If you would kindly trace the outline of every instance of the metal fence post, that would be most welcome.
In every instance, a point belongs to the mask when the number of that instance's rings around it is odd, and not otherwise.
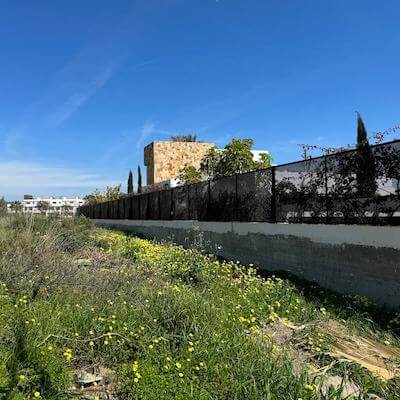
[[[170,220],[174,220],[175,219],[174,214],[175,209],[174,204],[174,200],[173,189],[171,189],[169,190],[170,196]]]
[[[210,183],[210,179],[208,179],[207,192],[207,204],[206,219],[205,219],[206,221],[209,220],[209,215],[211,199],[211,192]]]
[[[158,203],[158,220],[161,220],[161,196],[160,196],[162,192],[160,191],[158,191],[157,201]]]
[[[234,212],[233,219],[237,221],[239,221],[239,217],[238,202],[238,174],[235,174],[235,190],[234,207]]]
[[[327,157],[325,154],[324,161],[324,171],[325,195],[325,199],[326,217],[325,217],[327,224],[329,220],[329,213],[328,206],[329,208],[328,193],[328,174],[327,161]]]
[[[190,185],[186,185],[187,204],[186,206],[187,210],[186,216],[187,214],[187,219],[190,220],[190,200],[189,191]]]
[[[270,212],[271,212],[270,218],[270,222],[272,223],[276,223],[277,222],[276,213],[276,178],[275,173],[276,169],[275,167],[271,167],[271,208]]]

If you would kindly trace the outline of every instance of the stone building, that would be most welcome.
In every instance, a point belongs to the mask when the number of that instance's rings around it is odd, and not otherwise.
[[[207,151],[215,144],[200,142],[191,142],[155,141],[144,147],[144,163],[146,167],[147,185],[152,185],[159,182],[176,179],[182,169],[186,166],[193,166],[198,169],[202,160]]]

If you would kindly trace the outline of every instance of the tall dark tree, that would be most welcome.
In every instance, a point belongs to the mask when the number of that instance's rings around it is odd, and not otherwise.
[[[142,193],[142,178],[141,169],[139,165],[138,167],[138,188],[137,192],[140,193]]]
[[[366,129],[360,114],[357,112],[357,184],[358,194],[364,196],[373,196],[376,192],[377,188],[376,177],[376,167],[375,158],[369,143]]]
[[[133,175],[131,169],[129,172],[127,187],[127,192],[128,194],[132,194],[133,192]]]

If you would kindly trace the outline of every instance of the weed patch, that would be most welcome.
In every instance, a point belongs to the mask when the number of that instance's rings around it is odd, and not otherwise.
[[[196,249],[187,249],[169,244],[159,244],[119,233],[96,229],[85,219],[62,220],[42,218],[17,218],[0,223],[0,396],[17,399],[48,398],[135,399],[301,399],[382,398],[394,400],[398,395],[399,339],[390,327],[380,327],[355,309],[342,312],[335,304],[307,297],[288,280],[275,276],[263,277],[252,267],[219,260]],[[370,355],[388,375],[376,374],[355,350],[357,346]]]

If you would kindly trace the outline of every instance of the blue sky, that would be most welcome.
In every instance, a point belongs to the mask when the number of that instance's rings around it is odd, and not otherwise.
[[[10,200],[20,198],[25,192],[37,195],[82,195],[107,185],[123,182],[124,189],[129,169],[143,163],[143,146],[153,140],[166,140],[170,134],[196,133],[200,140],[214,142],[221,147],[233,137],[252,137],[257,149],[268,149],[277,163],[300,159],[299,143],[315,143],[325,146],[341,146],[355,141],[356,110],[361,112],[369,132],[384,130],[400,123],[400,32],[398,28],[400,1],[301,1],[203,0],[79,1],[3,0],[0,5],[0,194]]]

